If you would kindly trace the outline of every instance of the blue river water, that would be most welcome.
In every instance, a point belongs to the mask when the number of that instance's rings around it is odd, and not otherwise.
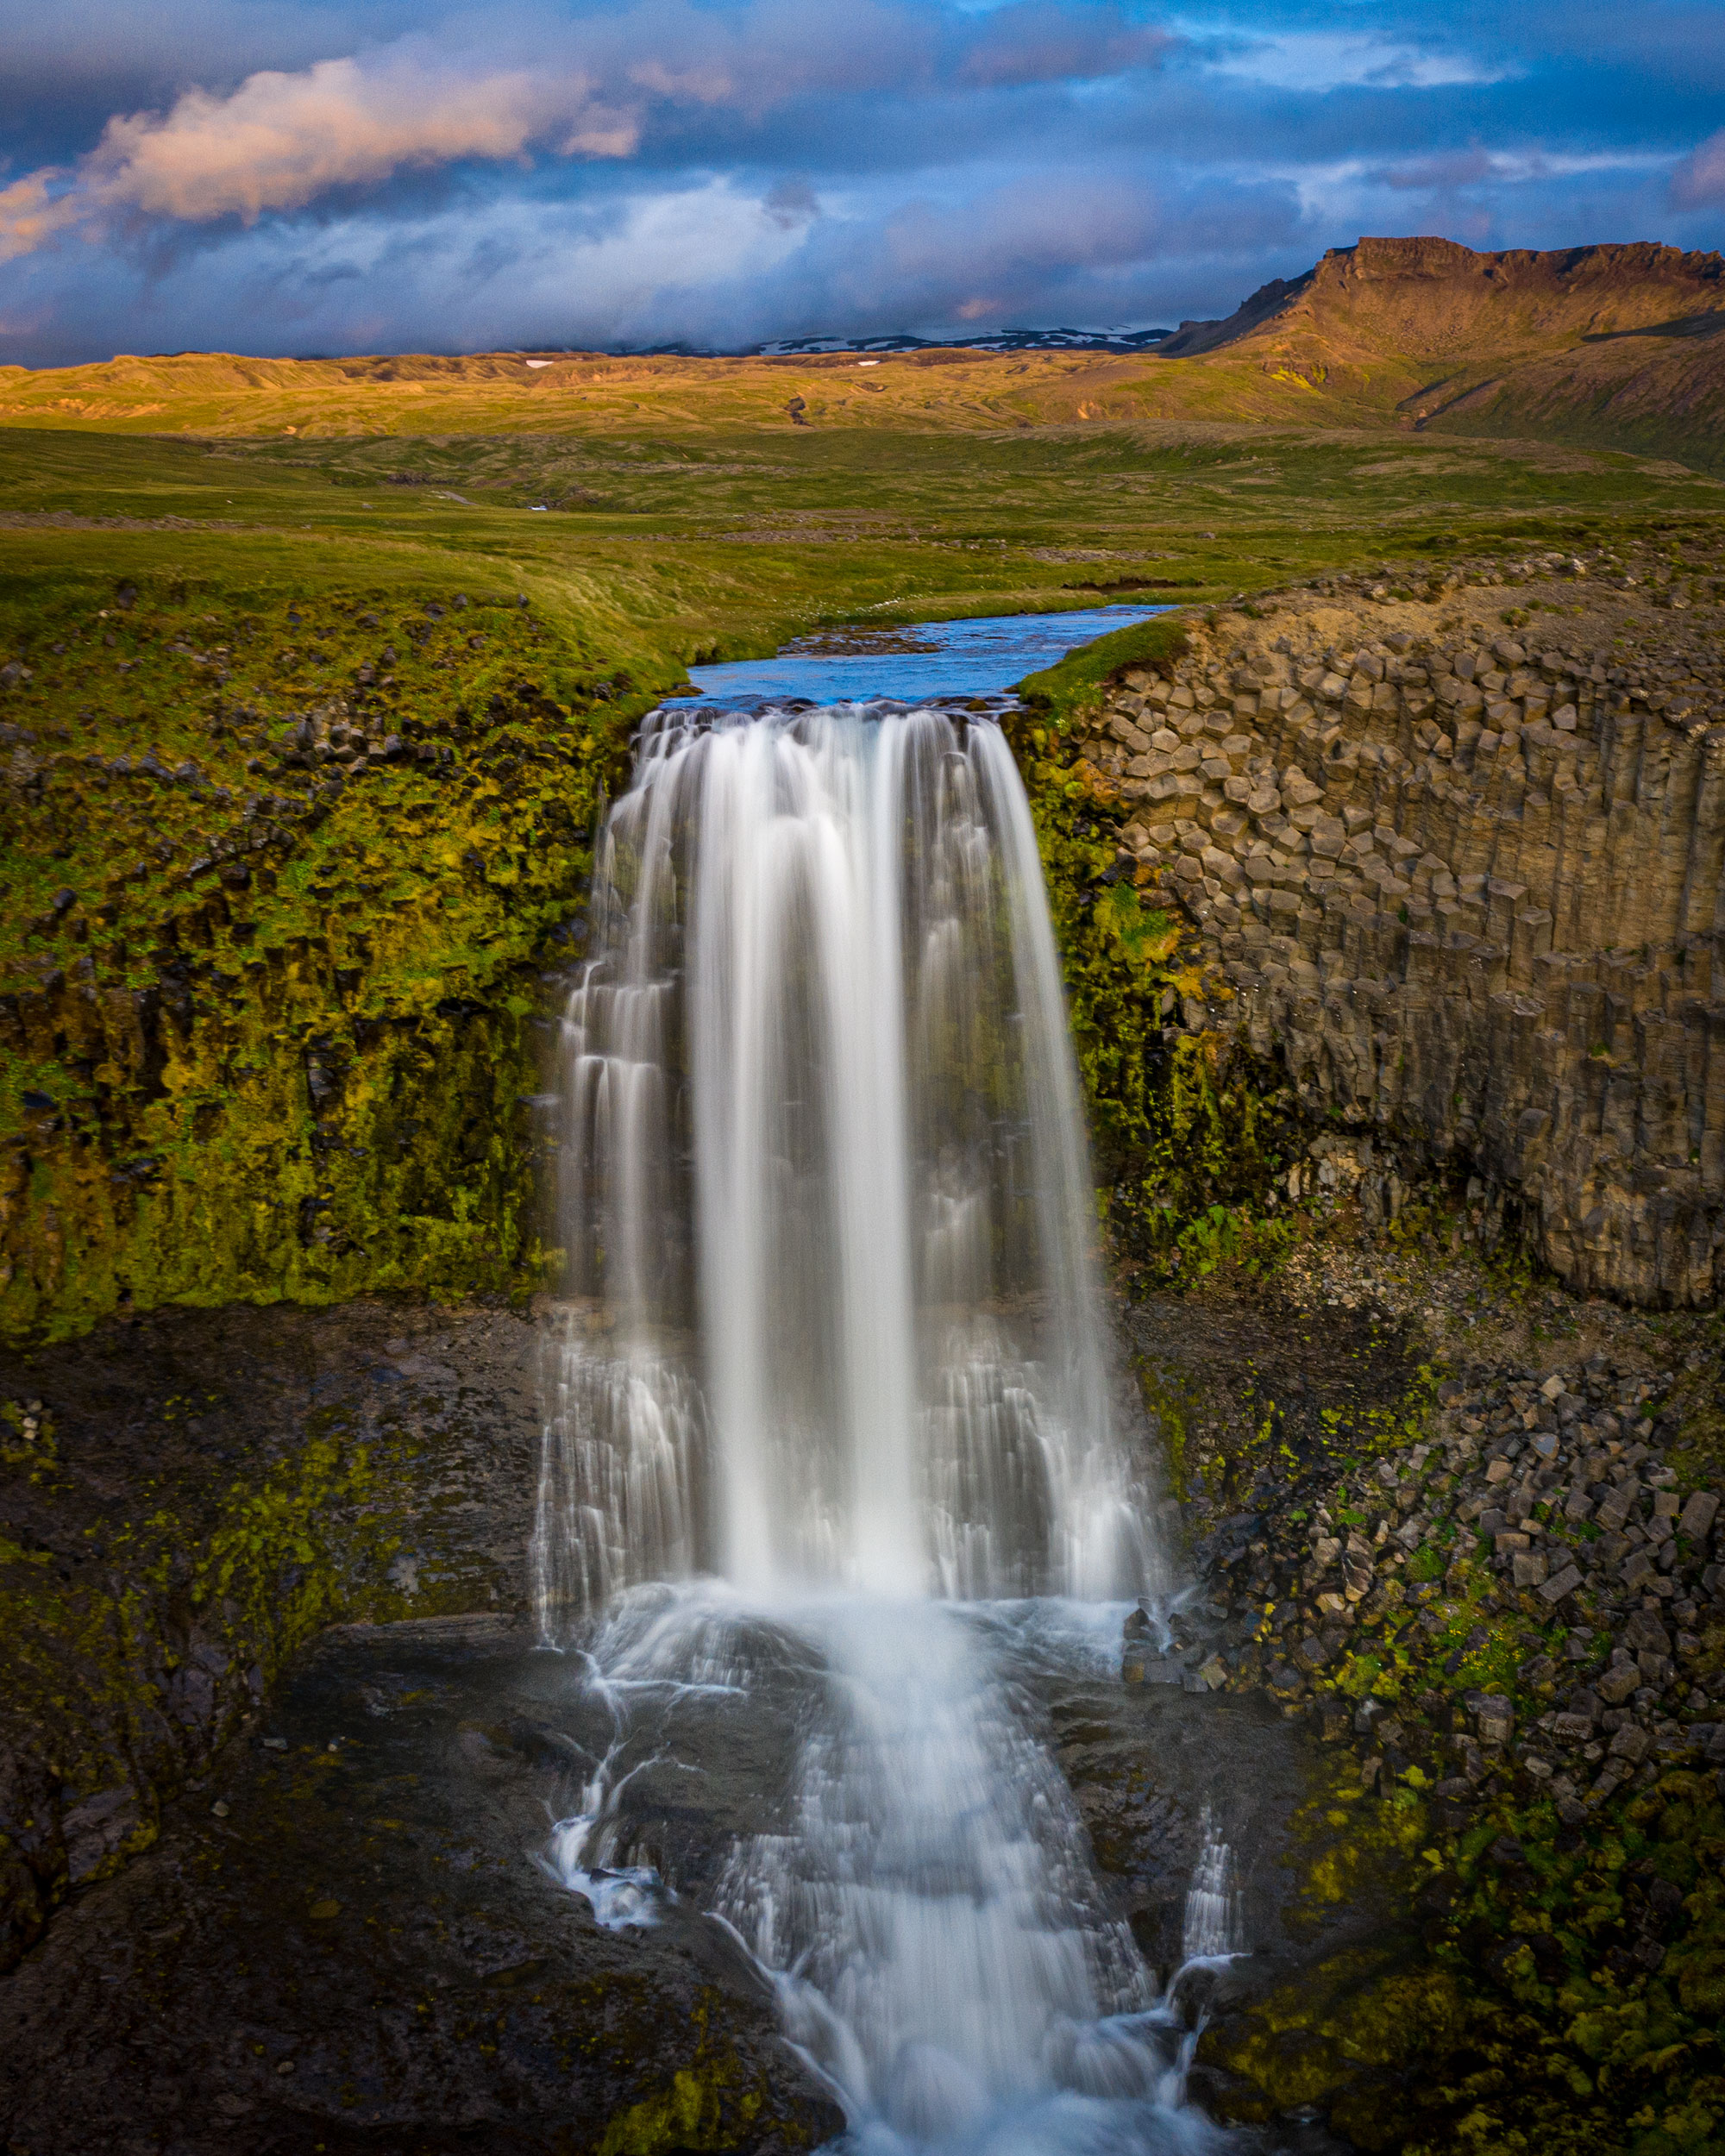
[[[1075,611],[925,623],[900,630],[830,630],[797,640],[769,659],[692,667],[689,674],[700,695],[678,701],[700,707],[733,709],[791,699],[807,699],[818,705],[884,699],[912,703],[1002,694],[1024,677],[1056,662],[1075,649],[1167,609],[1122,604]]]

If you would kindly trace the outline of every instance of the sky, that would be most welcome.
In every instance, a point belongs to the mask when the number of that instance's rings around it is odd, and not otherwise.
[[[722,350],[809,335],[975,335],[1015,327],[1143,328],[1225,314],[1257,287],[1364,235],[1440,234],[1480,249],[1647,239],[1712,249],[1725,232],[1725,0],[1195,0],[1170,10],[1114,0],[4,0],[0,35],[0,361],[36,367],[180,348],[283,354],[690,346]]]

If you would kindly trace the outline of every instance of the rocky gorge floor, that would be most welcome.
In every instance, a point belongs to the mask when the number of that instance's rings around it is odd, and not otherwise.
[[[794,2150],[830,2138],[842,2122],[829,2096],[780,2037],[760,1971],[702,1916],[729,1849],[775,1817],[794,1752],[795,1701],[696,1699],[620,1783],[612,1862],[649,1865],[675,1893],[652,1928],[613,1933],[541,1863],[611,1729],[571,1658],[537,1651],[524,1601],[538,1397],[535,1327],[504,1310],[446,1312],[383,1302],[327,1313],[169,1313],[29,1357],[5,1491],[9,1589],[48,1574],[85,1614],[9,1606],[6,1846],[28,1875],[11,1905],[15,1965],[0,1981],[0,2111],[9,2156],[213,2156],[239,2146],[279,2156],[385,2147],[422,2156],[477,2148],[668,2156],[672,2150]],[[1310,1806],[1333,1778],[1321,1737],[1268,1699],[1137,1687],[1000,1621],[1026,1708],[1074,1789],[1110,1912],[1126,1922],[1164,1985],[1182,1959],[1186,1896],[1223,1789],[1253,1959],[1234,1989],[1251,1996],[1345,1950],[1397,1955],[1407,1838],[1341,1834]],[[236,1510],[258,1533],[257,1569],[293,1626],[264,1639],[246,1632],[257,1582],[230,1574],[226,1595],[207,1595],[211,1550],[231,1553]],[[66,1653],[97,1606],[130,1645],[83,1695]],[[1330,2156],[1344,2144],[1314,2121],[1270,2119],[1261,2147]],[[114,1522],[160,1507],[163,1539],[133,1553]],[[260,1517],[254,1500],[270,1482],[297,1492],[291,1526]],[[318,1433],[337,1433],[343,1466],[307,1470]],[[1346,1896],[1312,1884],[1318,1855],[1346,1869]]]
[[[1208,1831],[1233,1845],[1245,1952],[1208,1991],[1192,2089],[1208,2110],[1288,2150],[1707,2149],[1718,1983],[1725,1623],[1709,1502],[1719,1494],[1717,1319],[1634,1313],[1367,1219],[1356,1197],[1332,1200],[1264,1279],[1224,1265],[1181,1295],[1147,1297],[1125,1319],[1189,1534],[1196,1585],[1129,1630],[1120,1679],[1023,1655],[1019,1677],[1077,1801],[1107,1896],[1165,1983],[1180,1959],[1185,1894]],[[324,1595],[267,1667],[234,1629],[245,1596],[200,1616],[195,1545],[176,1590],[156,1551],[125,1605],[156,1627],[122,1717],[111,1673],[81,1709],[128,1770],[44,1758],[68,1725],[25,1623],[9,1624],[8,1852],[37,1867],[13,1915],[24,1958],[1,1990],[11,2151],[267,2149],[806,2147],[835,2123],[779,2040],[749,1965],[728,1964],[700,1923],[619,1939],[533,1868],[530,1852],[572,1796],[559,1664],[532,1653],[522,1601],[538,1401],[534,1328],[511,1314],[375,1304],[336,1313],[171,1313],[33,1359],[8,1456],[9,1583],[89,1570],[97,1499],[122,1501],[129,1382],[133,1452],[182,1493],[283,1438],[320,1407],[387,1470],[368,1495],[336,1485],[300,1513],[304,1570]],[[771,1752],[713,1734],[743,1778],[698,1804],[648,1776],[617,1860],[651,1862],[698,1908],[716,1855],[775,1784]],[[229,1375],[219,1416],[183,1382],[220,1359]],[[176,1431],[171,1401],[204,1407]]]
[[[1128,1626],[1126,1682],[1245,1693],[1313,1732],[1332,1760],[1333,1808],[1364,1847],[1383,1837],[1408,1855],[1400,1959],[1330,1960],[1220,2010],[1199,2046],[1210,2098],[1223,2115],[1262,2119],[1313,2105],[1364,2149],[1709,2149],[1725,2102],[1714,2042],[1725,1985],[1725,1554],[1716,1535],[1722,1474],[1718,1318],[1634,1313],[1450,1252],[1446,1238],[1372,1232],[1355,1200],[1338,1203],[1266,1283],[1222,1271],[1186,1299],[1150,1298],[1132,1317],[1145,1395],[1174,1444],[1202,1584],[1165,1627]]]
[[[448,1310],[382,1300],[329,1311],[159,1312],[0,1365],[6,1439],[0,1453],[0,2115],[8,2156],[216,2156],[369,2150],[549,2152],[810,2147],[837,2129],[837,2108],[777,2034],[768,1987],[718,1930],[678,1911],[650,1933],[613,1934],[534,1865],[551,1821],[580,1801],[563,1718],[568,1664],[536,1651],[526,1595],[540,1421],[538,1329],[504,1307]]]
[[[673,1906],[654,1929],[612,1932],[525,1859],[571,1798],[561,1658],[532,1652],[531,1634],[507,1617],[404,1621],[326,1633],[252,1730],[215,1762],[207,1787],[171,1811],[157,1843],[127,1871],[78,1899],[0,1993],[0,2103],[10,2156],[227,2156],[239,2147],[262,2156],[386,2150],[426,2156],[463,2151],[650,2153],[674,2148],[786,2151],[813,2147],[840,2127],[838,2109],[777,2033],[770,1988],[724,1933]]]

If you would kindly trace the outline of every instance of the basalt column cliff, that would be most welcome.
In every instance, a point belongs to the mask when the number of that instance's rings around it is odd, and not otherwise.
[[[1367,579],[1287,596],[1262,620],[1221,615],[1165,673],[1134,668],[1113,688],[1087,746],[1096,786],[1129,805],[1126,843],[1185,901],[1203,934],[1208,992],[1184,999],[1185,1028],[1245,1038],[1261,1056],[1277,1053],[1318,1135],[1286,1179],[1290,1197],[1321,1182],[1362,1187],[1369,1214],[1395,1212],[1416,1174],[1439,1167],[1463,1175],[1475,1217],[1515,1208],[1537,1253],[1573,1288],[1635,1301],[1695,1306],[1713,1298],[1725,1222],[1725,993],[1719,973],[1725,917],[1725,682],[1716,643],[1648,566],[1544,555],[1515,571],[1546,613],[1508,628],[1482,588],[1453,583],[1427,596]]]

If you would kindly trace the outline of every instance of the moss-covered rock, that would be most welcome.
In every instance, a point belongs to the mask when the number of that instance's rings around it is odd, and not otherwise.
[[[1434,1282],[1467,1261],[1387,1240],[1376,1269],[1397,1282],[1402,1317],[1339,1303],[1357,1252],[1314,1241],[1268,1293],[1237,1279],[1132,1313],[1151,1404],[1177,1428],[1184,1492],[1220,1634],[1202,1643],[1226,1688],[1270,1699],[1322,1739],[1333,1769],[1310,1810],[1300,1889],[1315,1911],[1349,1906],[1380,1838],[1399,1839],[1406,1870],[1393,1931],[1354,1963],[1322,1955],[1212,2026],[1201,2052],[1218,2107],[1254,2119],[1312,2103],[1357,2145],[1422,2153],[1713,2149],[1725,2110],[1715,2034],[1724,1951],[1716,1879],[1725,1846],[1716,1728],[1725,1670],[1713,1507],[1714,1320],[1580,1306],[1552,1290],[1469,1305],[1448,1344],[1408,1321],[1439,1305]],[[1374,2048],[1381,1984],[1421,1990],[1400,2051]],[[1337,1383],[1363,1347],[1364,1388]]]
[[[1102,638],[1020,685],[1023,708],[1007,724],[1027,787],[1063,965],[1076,1056],[1085,1087],[1106,1215],[1125,1282],[1135,1287],[1201,1276],[1223,1258],[1260,1263],[1275,1254],[1280,1230],[1265,1217],[1289,1100],[1275,1071],[1239,1043],[1184,1025],[1187,1000],[1219,990],[1201,979],[1195,927],[1120,845],[1129,808],[1111,780],[1079,751],[1078,737],[1115,684],[1166,673],[1186,652],[1189,631],[1182,617],[1170,613]]]
[[[9,783],[0,803],[0,1109],[11,1138],[0,1163],[0,1338],[64,1338],[112,1310],[282,1298],[319,1304],[399,1287],[449,1294],[530,1289],[544,1270],[527,1097],[536,1090],[540,966],[575,946],[596,808],[626,770],[628,723],[646,700],[504,593],[320,594],[192,592],[170,583],[67,593],[36,607],[16,642],[29,666],[4,699]]]
[[[522,1609],[536,1434],[532,1327],[501,1312],[449,1320],[423,1311],[373,1303],[323,1316],[289,1311],[167,1313],[141,1325],[108,1324],[78,1344],[0,1363],[0,1376],[19,1422],[39,1433],[0,1473],[0,1965],[29,1945],[66,1893],[116,1870],[155,1838],[164,1807],[255,1714],[289,1658],[331,1623]]]
[[[1383,1946],[1346,1951],[1297,1975],[1240,2014],[1215,2023],[1201,2039],[1198,2056],[1229,2117],[1262,2122],[1308,2108],[1322,2110],[1358,2148],[1375,2152],[1405,2146],[1408,2120],[1402,2092],[1416,2070],[1449,2054],[1467,2022],[1453,1978],[1437,1968],[1406,1965],[1406,1956]]]

